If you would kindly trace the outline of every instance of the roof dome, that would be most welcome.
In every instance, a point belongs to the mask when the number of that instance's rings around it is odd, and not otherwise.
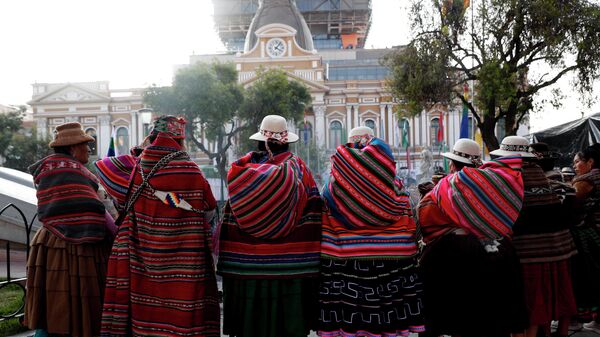
[[[297,8],[294,0],[261,0],[260,5],[253,19],[247,34],[245,42],[244,52],[248,52],[256,45],[257,41],[256,31],[262,27],[269,24],[283,24],[293,27],[297,32],[295,37],[299,46],[306,50],[312,51],[314,48],[311,32],[304,18]]]

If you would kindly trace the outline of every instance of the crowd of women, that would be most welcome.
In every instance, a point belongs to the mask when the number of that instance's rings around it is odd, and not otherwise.
[[[523,137],[507,136],[488,162],[481,162],[481,147],[470,139],[460,139],[445,156],[450,162],[450,173],[438,182],[420,185],[421,201],[415,206],[397,173],[391,149],[366,126],[350,130],[347,143],[338,147],[331,158],[331,174],[321,193],[305,163],[289,149],[298,139],[282,116],[265,116],[258,132],[250,137],[258,147],[232,164],[227,177],[228,199],[220,216],[208,182],[184,149],[185,133],[193,130],[181,117],[160,116],[146,140],[129,154],[105,158],[94,163],[95,175],[86,168],[89,142],[95,140],[85,134],[77,122],[57,126],[54,140],[49,144],[56,152],[30,167],[37,189],[39,220],[44,224],[32,241],[28,267],[25,323],[40,336],[220,336],[222,323],[223,335],[246,337],[301,337],[313,332],[326,337],[407,336],[413,332],[425,336],[550,336],[552,321],[559,321],[553,335],[566,336],[573,322],[585,322],[583,328],[600,333],[598,306],[600,302],[600,144],[585,149],[574,157],[575,178],[569,183],[554,169],[556,156],[544,143],[530,144]],[[222,278],[222,300],[217,289],[217,274]],[[109,202],[97,193],[100,188],[110,196]]]

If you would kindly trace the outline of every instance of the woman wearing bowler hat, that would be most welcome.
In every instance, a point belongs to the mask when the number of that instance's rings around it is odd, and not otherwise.
[[[95,140],[91,137],[86,135],[79,124],[75,122],[56,126],[55,139],[49,144],[55,152],[30,167],[37,190],[38,208],[38,217],[43,225],[38,231],[31,242],[31,249],[27,264],[27,287],[25,311],[25,323],[31,329],[38,329],[38,334],[73,336],[98,336],[100,332],[100,323],[104,285],[108,255],[112,241],[110,232],[107,228],[104,206],[97,196],[98,182],[94,175],[83,166],[88,162],[88,143]]]

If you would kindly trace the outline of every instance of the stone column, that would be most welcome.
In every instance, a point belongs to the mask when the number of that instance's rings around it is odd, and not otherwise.
[[[137,111],[131,111],[130,114],[131,121],[130,124],[130,139],[129,143],[131,147],[136,145],[140,143],[141,142],[138,138],[138,130],[140,129],[138,123],[139,117],[138,119]]]
[[[98,135],[97,147],[98,151],[98,158],[102,158],[107,154],[111,135],[112,131],[110,123],[111,119],[110,115],[103,115],[98,117],[100,128]]]
[[[388,137],[387,143],[389,144],[393,144],[393,131],[392,131],[394,126],[393,123],[393,111],[392,107],[394,107],[390,104],[388,105],[387,106],[387,119],[388,117],[387,124],[387,139]]]
[[[353,106],[354,122],[354,126],[352,127],[356,127],[360,126],[359,115],[359,105],[357,104]]]
[[[312,107],[315,114],[315,123],[314,127],[316,144],[320,147],[325,147],[325,130],[326,132],[325,123],[325,117],[326,105],[317,105]]]
[[[346,105],[347,116],[346,117],[346,135],[349,133],[352,128],[352,106],[350,105]]]
[[[387,134],[386,129],[385,109],[385,105],[384,104],[380,104],[380,130],[381,134],[379,136],[380,139],[384,140],[387,138],[385,138]]]
[[[44,117],[40,117],[42,118],[37,118],[37,135],[39,139],[44,139],[49,136],[48,135],[48,127],[47,122],[48,124],[48,119]]]

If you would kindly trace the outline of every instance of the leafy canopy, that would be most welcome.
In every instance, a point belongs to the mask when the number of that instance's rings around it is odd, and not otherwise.
[[[575,87],[583,94],[591,94],[594,79],[598,77],[600,69],[600,7],[597,3],[584,0],[476,0],[412,0],[411,17],[413,39],[407,46],[388,55],[383,62],[391,68],[389,86],[393,93],[406,104],[402,107],[410,114],[416,114],[436,104],[465,104],[474,118],[489,149],[498,148],[498,141],[494,134],[496,124],[500,119],[504,120],[506,134],[514,134],[520,124],[534,108],[534,98],[544,88],[553,86],[564,75],[571,72],[576,74]],[[475,89],[474,100],[464,95],[463,84],[468,84]]]

